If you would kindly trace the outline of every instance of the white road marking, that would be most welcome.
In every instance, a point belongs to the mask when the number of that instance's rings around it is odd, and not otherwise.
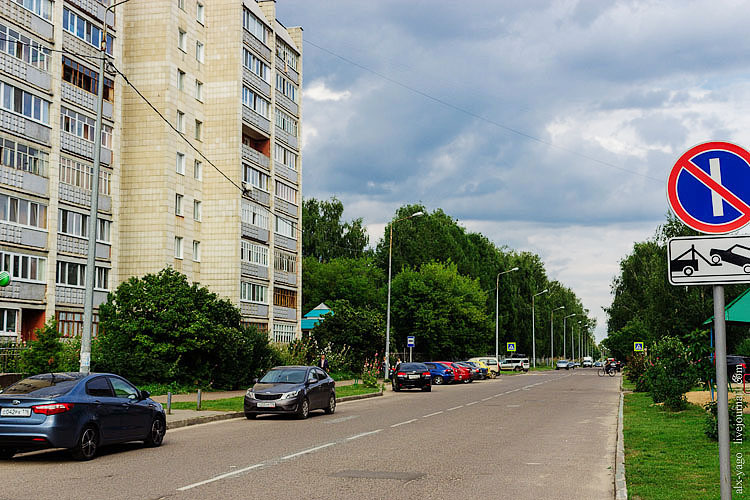
[[[393,428],[415,422],[418,419],[414,418],[416,419],[413,419],[395,424],[394,424],[389,427]]]
[[[492,397],[492,396],[484,398],[480,401],[487,401],[493,398]]]
[[[444,411],[436,411],[438,412],[431,413],[423,416],[422,418],[426,418],[440,414],[444,413],[442,412]]]
[[[452,411],[463,407],[465,405],[461,405],[451,408],[450,408],[445,411]]]
[[[526,465],[542,465],[541,463],[537,463],[531,462],[533,463],[526,463]]]
[[[513,404],[511,405],[507,405],[508,408],[516,408],[522,406],[517,404]]]
[[[200,486],[207,484],[230,477],[261,467],[265,464],[260,463],[241,469],[223,474],[210,479],[199,482],[186,486],[178,488],[178,491],[184,491]]]
[[[332,419],[325,422],[323,423],[327,424],[331,424],[338,423],[357,418],[360,417],[357,415],[353,415],[349,416]]]
[[[476,401],[468,403],[465,405],[468,406],[474,405],[478,403],[479,403],[479,401]]]
[[[278,460],[287,460],[295,457],[314,452],[315,451],[335,445],[336,443],[332,442],[326,444],[315,447],[305,450],[289,455],[283,457]]]
[[[384,429],[378,429],[376,430],[359,434],[346,438],[347,441],[353,440],[380,432]]]

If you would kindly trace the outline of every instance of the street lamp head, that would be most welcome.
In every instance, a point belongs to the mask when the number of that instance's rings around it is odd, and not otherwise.
[[[520,269],[517,267],[515,267],[511,269],[507,272],[519,271],[518,270]]]
[[[552,310],[554,311],[566,308],[564,306],[560,306]]]
[[[410,217],[415,217],[422,216],[425,214],[421,211],[418,211],[411,215]]]

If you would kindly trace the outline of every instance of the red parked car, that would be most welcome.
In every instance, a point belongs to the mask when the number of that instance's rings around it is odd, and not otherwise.
[[[459,382],[468,383],[472,382],[471,370],[468,368],[451,362],[439,361],[439,363],[453,370],[455,383]]]

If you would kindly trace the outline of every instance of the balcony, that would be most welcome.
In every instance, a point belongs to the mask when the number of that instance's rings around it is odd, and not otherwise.
[[[270,161],[269,157],[258,151],[249,146],[242,144],[242,154],[243,160],[250,162],[262,167],[266,170],[270,170]]]
[[[104,16],[107,6],[96,0],[67,0],[71,3],[98,20],[101,24],[104,20]],[[114,27],[115,19],[113,11],[109,10],[107,18],[107,21],[110,28]]]
[[[271,49],[269,48],[256,38],[252,35],[246,31],[243,31],[243,40],[246,45],[251,48],[260,56],[264,59],[270,64],[271,60]]]
[[[85,294],[85,289],[57,284],[55,288],[55,300],[57,304],[76,305],[82,306],[84,304]],[[108,292],[95,290],[93,298],[93,304],[95,308],[106,302]]]
[[[263,80],[258,76],[254,73],[247,69],[248,68],[243,67],[243,81],[253,87],[257,90],[263,95],[270,100],[271,89],[271,85]]]
[[[276,58],[276,70],[281,73],[285,75],[292,81],[296,84],[299,84],[299,75],[297,71],[291,68],[286,64],[284,60],[277,55]]]
[[[244,302],[240,302],[240,307],[242,316],[252,316],[257,317],[268,318],[268,305],[264,304],[260,304]]]
[[[0,241],[21,245],[43,249],[47,247],[47,242],[48,234],[46,230],[39,229],[17,225],[5,222],[0,222]]]
[[[45,197],[49,197],[49,182],[47,178],[28,172],[9,167],[4,165],[0,165],[0,183],[11,186],[40,195]],[[46,175],[46,172],[39,173]]]
[[[276,161],[274,163],[274,170],[276,175],[284,179],[292,182],[298,185],[298,172]]]
[[[297,277],[295,273],[288,273],[290,272],[276,270],[274,273],[274,281],[283,283],[287,284],[294,287],[297,283]]]
[[[54,33],[53,24],[37,16],[14,2],[8,1],[2,1],[0,4],[0,16],[4,17],[51,42],[54,40]]]
[[[256,226],[242,222],[241,225],[241,233],[243,237],[247,237],[260,242],[267,243],[269,242],[269,230],[260,228]]]
[[[46,126],[31,120],[23,116],[0,109],[0,128],[42,144],[49,145],[50,137],[50,129]]]
[[[287,145],[299,151],[299,145],[298,138],[292,135],[278,127],[276,127],[275,132],[276,138],[280,140]]]
[[[299,106],[288,97],[280,92],[277,91],[276,96],[276,103],[294,115],[299,117]]]
[[[88,238],[78,237],[62,234],[57,234],[57,246],[58,252],[84,256],[87,256],[88,250]],[[111,249],[110,245],[97,242],[96,245],[96,259],[111,260]]]
[[[46,300],[46,284],[40,283],[32,283],[26,282],[12,281],[8,286],[0,288],[0,299],[13,299],[31,302],[44,303]]]
[[[242,261],[241,264],[241,275],[245,276],[264,279],[267,280],[269,275],[268,268],[254,264]]]
[[[67,184],[61,183],[59,185],[59,199],[70,203],[87,207],[91,207],[91,191]],[[98,200],[98,210],[102,212],[111,212],[111,197],[100,193]]]
[[[275,206],[276,210],[286,214],[295,218],[296,219],[298,215],[298,206],[288,202],[278,197],[275,197]]]
[[[260,190],[256,188],[254,188],[244,195],[248,197],[248,198],[264,206],[269,207],[270,205],[270,194],[266,192]]]
[[[270,135],[270,120],[260,115],[248,107],[243,105],[242,110],[243,121],[247,124],[264,133]]]
[[[67,82],[63,81],[61,94],[62,98],[94,113],[96,113],[96,108],[97,96],[91,93],[85,91]],[[102,116],[111,120],[113,115],[113,104],[105,100],[104,99],[102,109]]]
[[[0,52],[0,71],[8,74],[48,92],[51,92],[51,75],[21,60],[11,56],[3,52]]]
[[[81,156],[89,159],[93,161],[94,157],[94,143],[69,133],[61,130],[61,149]],[[112,151],[102,146],[100,153],[100,163],[106,165],[110,165],[112,160]]]
[[[295,253],[297,252],[297,240],[278,234],[274,235],[275,246],[279,248],[285,249]]]
[[[274,310],[273,315],[274,319],[289,320],[296,320],[296,308],[291,308],[279,306],[274,306]]]

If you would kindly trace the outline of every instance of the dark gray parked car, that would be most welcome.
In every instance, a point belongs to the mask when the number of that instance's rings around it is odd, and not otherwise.
[[[140,391],[125,379],[114,374],[100,373],[86,374],[71,372],[67,373],[46,373],[25,378],[0,391],[0,458],[7,459],[20,451],[49,448],[69,448],[76,459],[87,460],[93,458],[101,445],[134,441],[143,441],[148,446],[160,446],[166,431],[166,416],[161,404],[151,400],[147,391]]]
[[[252,419],[261,414],[272,414],[277,413],[294,414],[302,419],[307,418],[311,410],[322,409],[328,414],[334,413],[336,406],[335,381],[320,368],[311,366],[282,366],[273,368],[254,384],[252,388],[248,389],[244,399],[244,411],[246,418]]]

